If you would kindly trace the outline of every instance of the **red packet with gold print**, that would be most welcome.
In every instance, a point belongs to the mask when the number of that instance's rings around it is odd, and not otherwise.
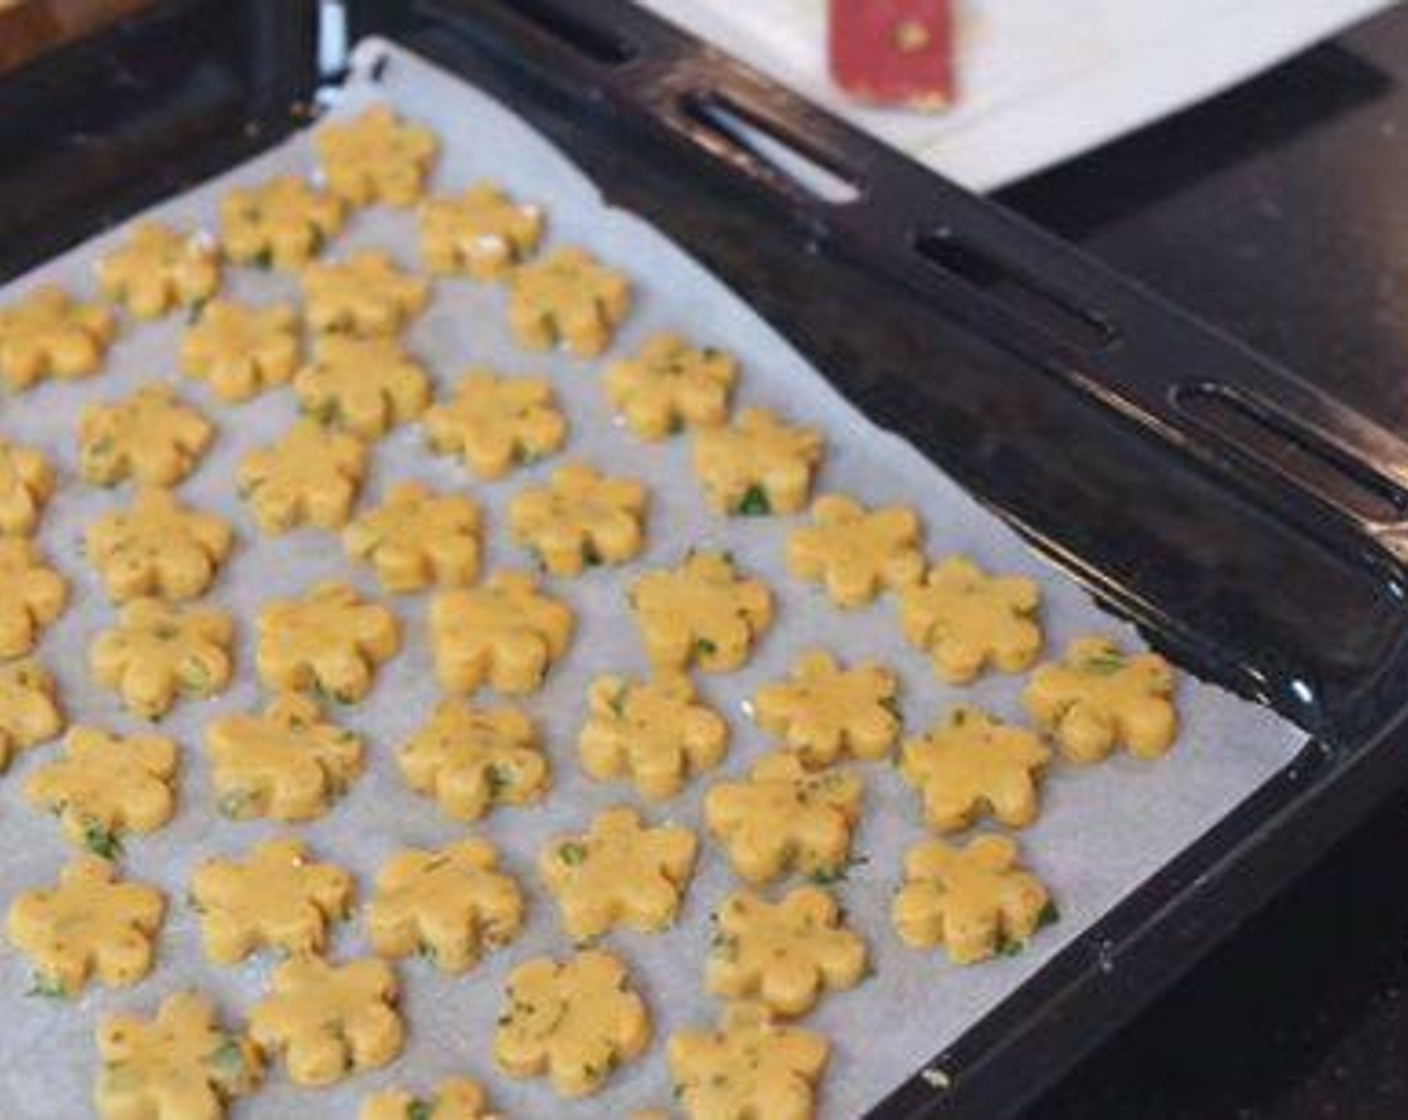
[[[950,0],[830,0],[829,55],[832,77],[847,94],[867,102],[926,110],[938,110],[950,104],[954,96],[953,23]]]

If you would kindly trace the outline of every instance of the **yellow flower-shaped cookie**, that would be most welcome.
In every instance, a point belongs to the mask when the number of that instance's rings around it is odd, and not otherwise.
[[[1071,642],[1062,661],[1045,664],[1034,672],[1023,696],[1025,706],[1042,728],[1053,735],[1067,758],[1079,763],[1099,762],[1121,746],[1140,759],[1160,758],[1172,748],[1179,726],[1173,699],[1175,683],[1173,669],[1163,657],[1153,653],[1125,654],[1111,638],[1089,635]]]
[[[986,814],[1012,828],[1030,825],[1038,815],[1037,781],[1050,760],[1050,752],[1032,731],[1002,723],[975,706],[958,705],[923,736],[905,742],[899,773],[922,797],[926,822],[936,831],[949,832],[964,829]]]
[[[26,891],[16,895],[7,912],[8,939],[34,966],[36,989],[66,996],[78,994],[93,976],[110,988],[130,986],[150,973],[154,955],[154,943],[166,908],[161,892],[143,884],[118,881],[113,863],[90,856],[79,856],[60,872],[58,883],[51,888]]]
[[[817,886],[802,886],[773,904],[748,889],[735,892],[726,898],[715,913],[717,927],[711,942],[706,974],[708,990],[730,999],[757,998],[778,1015],[797,1016],[810,1012],[824,992],[852,989],[866,975],[868,956],[865,941],[845,926],[843,915],[833,896]]]
[[[256,664],[261,679],[269,688],[302,691],[311,689],[340,703],[351,703],[362,699],[372,688],[376,667],[396,655],[400,648],[400,627],[395,615],[382,605],[364,600],[348,583],[326,582],[314,586],[302,599],[273,601],[264,606],[258,615]]]
[[[870,661],[845,670],[829,653],[814,650],[800,657],[789,678],[763,687],[753,700],[753,715],[760,727],[798,753],[809,766],[826,766],[846,756],[872,761],[887,757],[898,736],[901,723],[894,706],[898,683],[892,671]]]
[[[100,286],[109,298],[121,303],[139,319],[156,319],[176,307],[198,304],[211,298],[219,288],[221,279],[221,259],[218,245],[213,237],[203,232],[181,233],[161,223],[148,221],[135,224],[126,242],[97,261],[96,272]]]
[[[738,575],[729,555],[711,551],[694,551],[679,568],[653,570],[640,577],[631,588],[630,601],[650,662],[658,669],[684,669],[692,664],[707,672],[730,672],[746,663],[754,645],[771,624],[773,616],[773,597],[764,583]]]
[[[634,356],[608,365],[603,380],[606,396],[632,433],[645,440],[659,440],[684,428],[706,428],[722,424],[727,417],[731,393],[737,379],[737,363],[731,355],[713,348],[693,349],[679,334],[667,333],[651,337]]]
[[[145,385],[124,401],[87,406],[81,414],[78,427],[80,472],[87,481],[108,487],[129,479],[145,484],[171,486],[181,481],[195,468],[215,437],[215,428],[202,414],[180,400],[169,386],[162,384]]]
[[[124,602],[140,596],[153,596],[172,601],[192,599],[206,592],[231,548],[232,530],[222,518],[183,507],[169,490],[149,487],[138,492],[129,510],[110,513],[90,524],[85,533],[86,553],[114,602]]]
[[[365,439],[376,439],[394,427],[421,416],[430,402],[431,386],[425,370],[391,337],[360,338],[324,335],[315,344],[312,361],[297,372],[292,384],[302,410],[321,423],[337,426]]]
[[[860,503],[844,495],[832,494],[820,497],[811,505],[812,524],[795,529],[787,539],[786,560],[790,573],[805,581],[822,585],[835,605],[845,608],[857,608],[872,602],[881,591],[897,591],[920,582],[926,567],[920,548],[920,524],[917,515],[909,507],[893,506],[867,511]]]
[[[565,654],[575,626],[572,611],[566,604],[541,592],[532,576],[522,572],[506,571],[494,574],[483,586],[442,591],[431,602],[429,622],[437,675],[443,687],[454,692],[473,692],[486,684],[505,694],[522,694],[538,690],[550,666]]]
[[[669,1039],[668,1058],[676,1095],[690,1120],[722,1120],[726,1118],[765,1117],[769,1120],[812,1120],[816,1088],[828,1061],[829,1045],[823,1036],[799,1028],[776,1024],[767,1009],[760,1004],[744,1003],[727,1006],[716,1031],[680,1031]]]
[[[32,659],[23,659],[0,665],[0,771],[5,770],[16,754],[53,738],[64,728],[64,718],[58,702],[53,676],[42,665]]]
[[[859,777],[839,771],[809,773],[794,752],[780,752],[765,756],[753,766],[746,780],[716,784],[707,794],[703,803],[705,823],[724,848],[737,875],[751,883],[764,883],[792,869],[825,883],[843,877],[848,861],[853,830],[859,818],[863,791]]]
[[[485,367],[468,369],[456,385],[451,400],[432,406],[423,417],[427,441],[434,453],[455,455],[477,476],[486,480],[502,477],[514,466],[536,461],[558,450],[566,439],[567,425],[548,380],[534,377],[501,377]]]
[[[0,538],[0,620],[0,658],[19,657],[31,651],[46,628],[58,618],[67,603],[67,585],[63,578],[49,566],[35,544],[27,538]]]
[[[1020,868],[1018,845],[1006,836],[985,833],[959,848],[937,840],[916,845],[906,855],[905,866],[906,881],[893,902],[892,919],[901,940],[917,950],[942,946],[955,963],[968,964],[1020,950],[1043,924],[1055,919],[1049,893],[1037,877]]]
[[[231,1100],[249,1095],[260,1085],[263,1069],[259,1053],[246,1037],[222,1030],[216,1022],[214,1008],[206,997],[190,991],[169,995],[152,1022],[125,1014],[105,1016],[96,1035],[101,1066],[93,1098],[101,1120],[219,1120]]]
[[[314,144],[328,189],[354,207],[378,203],[399,207],[409,206],[420,197],[440,148],[434,132],[426,126],[403,122],[388,105],[375,105],[352,119],[326,123],[314,134]]]
[[[547,1075],[557,1094],[571,1098],[589,1095],[599,1089],[615,1067],[642,1054],[650,1042],[651,1024],[644,1003],[632,989],[626,967],[612,954],[595,950],[579,952],[562,964],[548,958],[537,958],[517,967],[508,978],[505,1003],[495,1038],[494,1055],[500,1070],[519,1079]]]
[[[151,598],[134,599],[122,608],[118,626],[100,633],[89,649],[89,669],[98,683],[117,692],[130,711],[148,718],[158,718],[169,710],[178,695],[206,698],[216,695],[229,683],[233,669],[231,651],[234,629],[229,614],[216,610],[175,607]]]
[[[232,404],[248,400],[265,390],[288,382],[298,365],[299,346],[296,314],[288,303],[257,307],[218,298],[205,305],[195,323],[183,335],[180,360],[185,373],[192,378],[204,381],[221,401]]]
[[[524,920],[524,898],[515,880],[499,869],[497,852],[488,842],[468,838],[436,850],[410,849],[394,854],[378,873],[375,894],[367,910],[367,930],[373,948],[379,955],[397,958],[419,953],[445,972],[462,973],[477,963],[482,952],[506,945],[518,935]]]
[[[253,847],[245,860],[210,858],[198,865],[191,879],[189,903],[198,916],[206,955],[213,963],[234,965],[260,949],[271,948],[288,955],[320,954],[326,950],[329,925],[347,917],[352,904],[353,886],[350,874],[336,865],[312,861],[301,839],[268,839]]]
[[[643,932],[658,932],[673,925],[694,869],[698,840],[689,829],[672,825],[647,827],[633,808],[616,808],[599,813],[586,833],[556,836],[539,852],[538,871],[558,906],[563,928],[574,941],[599,936],[619,926]]]
[[[24,799],[34,807],[55,813],[69,841],[109,860],[121,853],[124,833],[148,834],[166,824],[174,812],[177,748],[170,739],[142,734],[122,739],[90,727],[73,726],[65,738],[62,758],[49,762],[32,773],[24,788]]]
[[[357,250],[337,262],[313,262],[303,269],[301,281],[305,302],[305,319],[312,331],[323,333],[343,333],[362,336],[381,336],[398,334],[426,305],[429,299],[429,282],[400,270],[387,254],[378,250]]]
[[[515,202],[493,183],[481,182],[468,187],[461,194],[430,199],[420,208],[419,221],[421,251],[427,270],[436,275],[465,275],[480,281],[499,280],[536,250],[543,231],[544,215],[541,206]]]
[[[271,992],[254,1007],[248,1029],[253,1042],[267,1055],[283,1054],[289,1079],[299,1086],[315,1087],[333,1084],[350,1074],[384,1066],[400,1054],[404,1041],[404,1027],[396,1006],[398,987],[393,970],[380,959],[361,959],[339,966],[316,957],[304,956],[288,960],[273,972]]]
[[[676,795],[690,777],[716,767],[725,754],[729,732],[727,722],[716,712],[699,701],[690,679],[682,673],[666,672],[649,681],[631,681],[618,676],[603,676],[593,681],[588,693],[589,717],[579,737],[578,752],[585,772],[600,781],[628,779],[645,798],[662,799]]]
[[[498,1113],[491,1113],[487,1095],[472,1079],[451,1077],[442,1080],[430,1096],[417,1096],[401,1089],[389,1089],[374,1094],[364,1101],[357,1120],[496,1120]]]
[[[340,231],[345,221],[345,211],[341,200],[326,192],[315,189],[304,180],[293,176],[283,176],[254,187],[233,189],[221,202],[222,244],[230,260],[262,267],[296,268],[320,253],[327,240]]]
[[[631,286],[624,275],[600,264],[589,252],[575,247],[562,247],[516,268],[509,277],[509,323],[516,339],[530,350],[544,350],[559,346],[579,357],[595,357],[606,350],[631,307]]]
[[[323,719],[316,701],[302,695],[284,692],[271,700],[262,715],[230,714],[209,723],[204,735],[217,807],[223,816],[233,819],[268,818],[283,821],[302,821],[321,817],[363,771],[363,743],[354,733]]]
[[[277,442],[249,453],[238,466],[237,483],[240,495],[248,502],[257,525],[266,534],[279,535],[303,524],[326,529],[341,528],[347,521],[366,470],[366,449],[361,440],[306,419],[297,421]]]
[[[756,516],[797,513],[805,504],[824,449],[821,436],[811,429],[785,424],[767,409],[749,408],[741,411],[730,425],[701,429],[695,436],[693,463],[711,509],[716,513]]]
[[[496,805],[523,805],[538,802],[546,792],[550,778],[549,764],[531,720],[519,710],[507,707],[479,708],[454,699],[440,702],[431,717],[400,750],[397,762],[410,789],[434,797],[442,810],[456,820],[476,821]]]
[[[100,304],[77,302],[64,291],[53,286],[40,286],[18,301],[0,307],[0,380],[13,390],[23,390],[50,376],[64,381],[89,377],[98,371],[115,333],[115,322],[111,312]]]
[[[951,684],[970,683],[990,665],[1004,672],[1015,673],[1029,668],[1041,651],[1043,636],[1037,618],[1040,601],[1039,587],[1031,578],[1011,576],[990,576],[969,558],[955,555],[930,568],[924,580],[901,590],[898,602],[900,626],[908,642],[930,654],[936,676]]]
[[[587,567],[603,564],[622,564],[634,558],[644,545],[643,523],[648,497],[645,486],[632,479],[604,475],[584,463],[570,463],[556,470],[546,486],[526,489],[514,498],[508,510],[509,525],[516,540],[532,550],[549,573],[558,576],[577,576]]]
[[[35,530],[43,509],[54,490],[54,476],[46,460],[40,453],[0,438],[0,535],[27,535]]]
[[[398,483],[387,495],[381,505],[359,515],[343,530],[343,543],[349,555],[370,562],[384,590],[394,593],[414,592],[429,587],[459,587],[471,584],[478,578],[481,546],[481,522],[479,508],[473,499],[461,494],[438,495],[418,481]]]

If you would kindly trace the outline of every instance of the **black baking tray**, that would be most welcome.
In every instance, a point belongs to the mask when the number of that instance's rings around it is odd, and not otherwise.
[[[571,154],[615,203],[644,214],[734,287],[876,421],[901,433],[1182,666],[1279,711],[1307,730],[1305,747],[1279,775],[1091,928],[962,1038],[893,1092],[877,1115],[994,1117],[1017,1112],[1408,780],[1408,658],[1404,560],[1408,555],[1408,447],[1377,424],[1054,238],[871,140],[759,74],[622,0],[364,0],[347,4],[351,33],[391,36],[500,98]],[[147,12],[0,80],[0,280],[143,207],[262,149],[306,122],[317,86],[317,6],[309,0],[163,0]]]

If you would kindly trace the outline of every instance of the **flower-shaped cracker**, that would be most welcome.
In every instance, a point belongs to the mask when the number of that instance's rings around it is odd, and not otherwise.
[[[376,667],[393,657],[400,649],[400,628],[395,615],[384,606],[364,600],[349,584],[332,581],[317,584],[301,599],[271,601],[260,610],[257,622],[258,643],[256,661],[261,680],[270,688],[300,691],[312,689],[342,704],[361,700],[372,688]]]
[[[306,419],[297,421],[277,442],[248,453],[239,465],[237,477],[239,493],[248,502],[258,527],[267,534],[278,535],[305,524],[320,528],[338,528],[345,524],[365,473],[367,455],[365,445],[354,437]]]
[[[936,676],[951,684],[965,684],[976,678],[990,664],[1003,672],[1014,673],[1027,669],[1040,654],[1043,638],[1037,618],[1041,594],[1035,581],[1015,576],[989,576],[970,559],[955,555],[932,567],[923,581],[903,589],[899,596],[899,623],[908,642],[930,654]]]
[[[695,436],[693,463],[711,509],[716,513],[752,516],[795,513],[804,507],[823,452],[823,439],[812,429],[784,424],[769,410],[749,407],[741,412],[730,425],[701,429]]]
[[[528,488],[515,497],[508,510],[508,521],[515,539],[533,551],[549,573],[558,576],[577,576],[587,567],[603,564],[622,564],[637,556],[644,544],[642,525],[648,496],[645,486],[632,479],[604,475],[586,464],[573,462],[555,470],[546,486]]]
[[[563,246],[515,269],[509,277],[510,298],[509,323],[516,338],[526,349],[545,350],[559,345],[578,357],[595,357],[606,350],[631,307],[631,288],[625,275],[602,266],[587,250]]]
[[[426,372],[394,339],[382,337],[368,338],[323,336],[316,341],[311,363],[300,369],[293,380],[294,392],[304,412],[323,423],[339,427],[365,439],[376,439],[394,427],[421,416],[430,402],[431,386]]]
[[[451,400],[431,407],[424,416],[424,428],[428,444],[435,453],[456,455],[477,476],[488,480],[504,476],[512,466],[536,461],[560,449],[567,436],[567,421],[557,406],[551,385],[546,379],[531,377],[501,377],[485,367],[468,369],[456,385]]]
[[[29,658],[0,665],[0,771],[5,770],[16,754],[53,738],[64,728],[64,717],[58,703],[53,676],[39,663]]]
[[[796,528],[787,539],[786,560],[790,572],[800,579],[824,586],[833,603],[844,608],[857,608],[872,602],[882,590],[897,591],[919,582],[926,568],[920,549],[920,524],[917,515],[906,506],[887,507],[868,511],[852,498],[832,493],[818,498],[811,507],[813,524]]]
[[[0,380],[14,390],[23,390],[50,376],[64,381],[84,378],[98,372],[115,332],[115,322],[110,311],[100,304],[76,302],[62,289],[50,286],[40,286],[18,301],[0,308]]]
[[[827,652],[813,651],[803,655],[794,666],[790,677],[762,688],[753,700],[753,715],[760,727],[799,753],[804,762],[812,766],[826,766],[847,755],[872,762],[888,755],[898,736],[901,723],[895,710],[896,678],[890,670],[871,661],[846,670]]]
[[[358,1115],[358,1120],[496,1120],[499,1114],[491,1112],[487,1096],[477,1083],[468,1078],[452,1077],[441,1081],[431,1096],[416,1096],[401,1089],[390,1089],[377,1092],[365,1100]]]
[[[124,401],[86,406],[80,416],[78,428],[80,472],[87,481],[104,486],[113,486],[129,478],[143,484],[171,486],[181,481],[195,468],[215,437],[215,428],[200,412],[182,402],[169,386],[162,384],[145,385]]]
[[[391,593],[413,592],[429,587],[462,587],[473,583],[478,576],[481,545],[480,511],[474,500],[461,494],[437,495],[421,482],[407,481],[392,488],[380,505],[359,515],[342,532],[347,554],[370,562],[382,587]]]
[[[644,1052],[650,1040],[651,1025],[644,1003],[632,989],[626,967],[610,953],[588,949],[561,963],[541,957],[518,966],[508,977],[505,1007],[498,1020],[494,1049],[497,1066],[512,1078],[529,1078],[547,1074],[554,1090],[563,1097],[581,1097],[596,1092],[614,1069]]]
[[[1099,762],[1121,745],[1138,758],[1153,759],[1167,754],[1177,736],[1178,722],[1173,697],[1175,683],[1173,670],[1165,659],[1154,653],[1125,654],[1111,638],[1089,635],[1071,642],[1062,661],[1045,664],[1034,672],[1023,696],[1024,704],[1043,729],[1052,733],[1068,758],[1079,763]]]
[[[298,365],[299,346],[296,314],[288,303],[256,307],[218,298],[205,305],[195,323],[186,331],[181,344],[181,366],[188,376],[206,382],[219,399],[229,404],[248,400],[266,389],[287,383]]]
[[[536,250],[544,225],[543,211],[538,205],[515,202],[493,183],[483,182],[474,184],[458,195],[430,199],[422,205],[419,215],[421,253],[427,269],[435,275],[465,275],[480,281],[499,280]]]
[[[37,546],[27,538],[0,538],[0,610],[0,659],[21,656],[31,651],[45,629],[58,618],[67,603],[68,594],[65,580],[48,565]]]
[[[217,516],[183,507],[168,489],[149,488],[138,491],[129,510],[112,512],[91,523],[85,533],[86,555],[102,579],[111,600],[121,603],[142,596],[153,596],[172,601],[192,599],[208,590],[231,546],[233,536],[227,523]]]
[[[142,222],[133,226],[128,241],[99,260],[95,268],[99,283],[107,297],[125,305],[132,314],[141,319],[156,319],[176,307],[198,304],[210,299],[220,287],[221,262],[218,244],[210,235],[200,231],[186,235],[157,222]]]
[[[207,698],[218,694],[229,682],[233,669],[231,651],[234,628],[229,614],[216,610],[174,607],[149,597],[131,601],[122,608],[118,626],[100,633],[89,649],[89,669],[98,683],[117,692],[129,710],[148,718],[158,718],[168,710],[178,695]]]
[[[434,132],[424,125],[405,123],[388,105],[374,105],[350,120],[329,121],[314,133],[314,144],[329,191],[356,207],[378,202],[397,207],[409,206],[420,197],[440,149]]]
[[[40,453],[0,438],[0,535],[27,535],[35,529],[43,509],[52,494],[55,484],[53,474],[46,460]]]
[[[301,281],[305,302],[305,317],[310,329],[320,333],[345,333],[363,336],[395,335],[423,310],[429,299],[429,281],[400,270],[386,253],[364,249],[351,253],[339,262],[313,262],[303,269]]]
[[[658,669],[683,669],[692,664],[707,672],[727,672],[741,667],[747,660],[755,643],[773,622],[773,599],[764,583],[738,575],[728,554],[710,551],[694,551],[675,569],[655,569],[641,576],[630,589],[630,600],[650,661]]]
[[[345,220],[345,211],[341,200],[328,193],[314,189],[304,179],[285,175],[254,187],[233,189],[221,202],[222,246],[231,260],[261,267],[296,268],[319,254],[327,240],[341,230]]]
[[[713,348],[694,349],[678,334],[668,333],[651,337],[634,357],[616,361],[607,367],[603,381],[608,400],[634,435],[646,440],[658,440],[685,428],[707,428],[722,424],[727,417],[731,393],[737,378],[737,363],[731,355]]]
[[[486,684],[505,694],[522,694],[539,689],[550,666],[565,654],[575,626],[572,611],[566,604],[541,592],[532,576],[522,572],[506,571],[493,575],[483,586],[442,591],[431,602],[429,622],[437,675],[443,687],[456,692],[472,692]]]

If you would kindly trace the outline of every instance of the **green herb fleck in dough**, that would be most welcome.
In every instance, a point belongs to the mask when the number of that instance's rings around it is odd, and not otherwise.
[[[753,484],[745,491],[736,508],[737,513],[744,516],[766,516],[772,512],[771,504],[766,491],[761,485]]]
[[[26,992],[27,996],[37,998],[60,999],[67,998],[68,992],[58,980],[43,973],[36,972],[33,976],[30,988]]]
[[[89,850],[103,859],[112,860],[122,855],[123,847],[121,839],[110,829],[95,820],[85,823],[83,835],[83,843]]]
[[[583,863],[587,857],[587,850],[581,843],[568,842],[559,846],[558,853],[561,860],[570,866],[577,866]]]

